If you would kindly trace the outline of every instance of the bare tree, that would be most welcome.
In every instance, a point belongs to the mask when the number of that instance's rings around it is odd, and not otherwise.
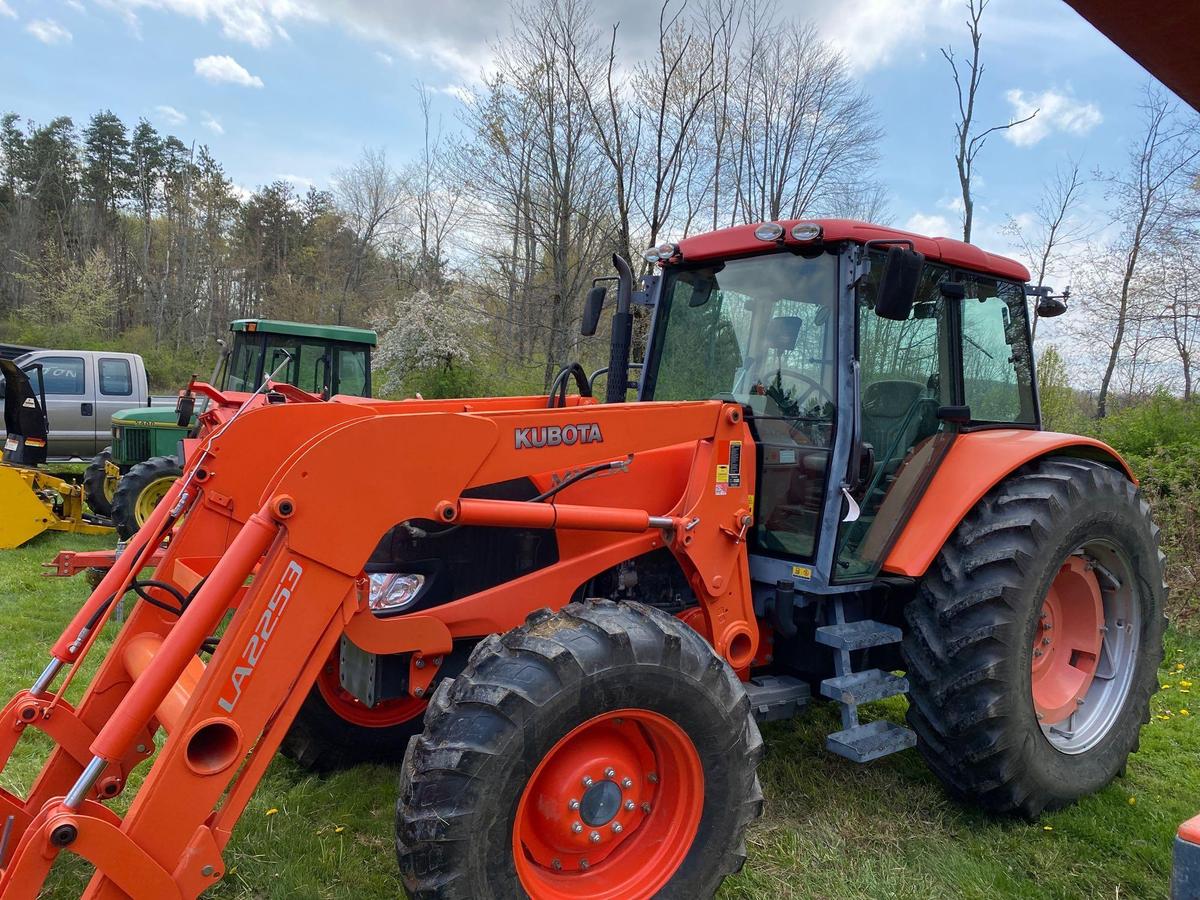
[[[336,306],[336,322],[342,324],[348,297],[362,287],[368,255],[394,234],[398,216],[402,209],[406,194],[403,184],[391,167],[384,149],[364,148],[361,158],[354,165],[335,171],[333,180],[334,194],[340,208],[355,236],[355,245],[352,263],[345,275],[340,299]]]
[[[989,0],[968,0],[967,7],[969,15],[966,23],[972,47],[969,61],[964,62],[965,71],[960,73],[959,64],[952,47],[942,48],[941,53],[950,65],[957,94],[959,120],[956,125],[956,153],[955,157],[963,204],[963,241],[971,241],[974,210],[972,183],[975,161],[990,134],[1006,130],[1029,121],[1037,115],[1037,109],[1027,117],[977,131],[974,120],[977,95],[985,69],[980,54],[982,34],[980,24],[984,12],[989,4]]]
[[[1086,238],[1087,230],[1083,223],[1072,219],[1072,214],[1081,200],[1084,181],[1081,175],[1079,162],[1074,160],[1067,165],[1058,167],[1053,177],[1044,185],[1041,197],[1034,209],[1031,223],[1023,224],[1011,216],[1004,230],[1018,242],[1039,288],[1043,286],[1052,269],[1060,263],[1064,255]],[[1033,335],[1035,339],[1038,320],[1035,315],[1032,322]]]
[[[1172,102],[1159,90],[1148,86],[1142,106],[1145,133],[1130,150],[1128,169],[1109,177],[1110,192],[1115,202],[1116,221],[1123,223],[1123,234],[1112,250],[1120,265],[1120,278],[1113,295],[1105,299],[1112,312],[1112,329],[1109,342],[1109,353],[1097,400],[1097,417],[1106,416],[1112,381],[1120,360],[1136,297],[1135,286],[1144,249],[1170,229],[1185,202],[1190,200],[1190,191],[1200,159],[1200,141],[1194,121],[1183,120]]]

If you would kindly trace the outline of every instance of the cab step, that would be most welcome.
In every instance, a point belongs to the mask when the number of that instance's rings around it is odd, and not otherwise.
[[[858,763],[865,763],[881,757],[913,747],[916,742],[915,733],[907,728],[887,720],[877,720],[866,724],[862,724],[828,735],[826,745],[829,751]]]
[[[765,675],[753,678],[745,685],[755,719],[760,722],[775,721],[793,717],[804,706],[811,700],[811,690],[808,683],[794,677]]]
[[[902,633],[899,628],[872,620],[862,620],[822,626],[816,629],[815,638],[817,642],[840,650],[853,651],[896,643],[902,639]]]
[[[906,678],[878,669],[871,669],[861,672],[854,672],[844,675],[823,680],[820,686],[821,693],[825,696],[841,703],[857,705],[905,693],[909,690]]]

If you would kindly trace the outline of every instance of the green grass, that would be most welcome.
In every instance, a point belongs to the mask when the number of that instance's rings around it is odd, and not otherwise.
[[[823,750],[824,734],[839,728],[833,708],[817,707],[795,720],[766,727],[767,755],[761,770],[767,802],[766,813],[749,837],[749,860],[742,874],[725,882],[723,898],[1084,898],[1163,898],[1167,892],[1173,834],[1179,822],[1200,810],[1200,701],[1192,715],[1182,714],[1192,696],[1200,697],[1200,639],[1170,632],[1160,694],[1154,700],[1154,717],[1143,731],[1141,751],[1132,757],[1126,774],[1097,795],[1035,823],[987,818],[950,800],[913,750],[860,768]],[[399,894],[392,848],[396,771],[385,767],[363,767],[326,778],[314,777],[283,758],[274,761],[240,823],[227,852],[228,874],[210,896],[232,898],[392,898]],[[5,694],[29,685],[45,663],[46,649],[88,591],[83,579],[42,579],[39,566],[61,548],[104,547],[105,539],[46,534],[23,549],[0,553],[0,683]],[[47,745],[26,736],[0,782],[5,788],[24,787],[37,772]],[[87,876],[85,865],[70,856],[58,862],[46,898],[76,897]],[[901,720],[904,706],[898,701],[875,705],[878,714]]]

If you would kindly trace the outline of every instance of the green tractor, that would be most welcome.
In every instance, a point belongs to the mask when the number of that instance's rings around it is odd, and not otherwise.
[[[275,379],[327,398],[336,394],[370,397],[371,393],[371,349],[378,342],[374,331],[350,327],[317,325],[262,319],[242,319],[231,323],[232,344],[224,346],[212,378],[213,385],[226,392],[254,392],[283,360],[283,350],[292,358]],[[174,406],[124,410],[113,415],[112,444],[94,458],[85,473],[84,484],[88,503],[95,512],[111,517],[122,540],[136,532],[181,473],[180,441],[196,427],[195,416],[187,427],[180,427]]]

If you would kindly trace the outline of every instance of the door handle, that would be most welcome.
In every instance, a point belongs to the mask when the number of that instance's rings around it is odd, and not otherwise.
[[[94,411],[93,404],[89,402],[85,402],[80,404],[80,414],[83,416],[90,416],[94,415]]]

